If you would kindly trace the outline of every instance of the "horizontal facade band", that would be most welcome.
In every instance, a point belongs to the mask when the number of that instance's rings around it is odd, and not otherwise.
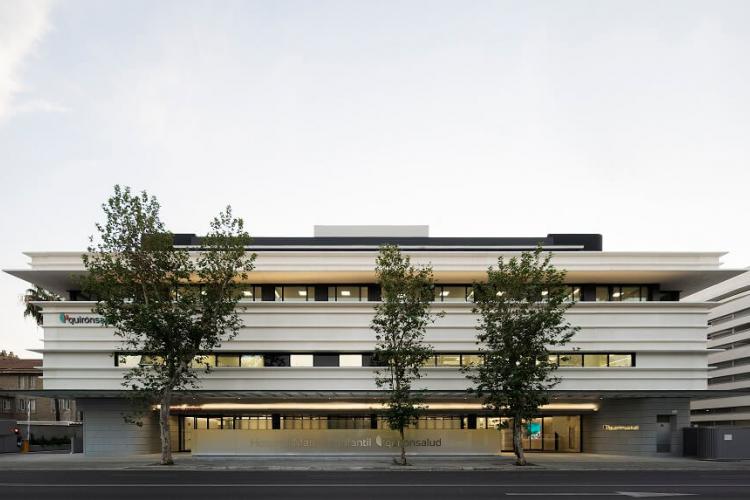
[[[195,390],[175,391],[175,397],[179,400],[190,401],[194,399],[232,401],[238,398],[248,398],[272,401],[289,399],[308,400],[344,399],[353,401],[382,399],[385,395],[385,391],[369,390],[297,390],[289,391],[273,389],[259,390],[213,390],[199,389]],[[713,390],[689,390],[679,389],[657,390],[571,390],[551,390],[550,395],[553,400],[592,401],[602,399],[625,400],[636,398],[688,398],[698,401],[709,398],[737,396],[739,391]],[[116,389],[85,389],[3,390],[0,394],[12,396],[53,397],[68,399],[118,399],[128,397],[129,391],[120,388]],[[464,390],[426,390],[425,395],[432,400],[449,401],[456,400],[460,401],[476,399]],[[744,392],[750,396],[750,388]]]

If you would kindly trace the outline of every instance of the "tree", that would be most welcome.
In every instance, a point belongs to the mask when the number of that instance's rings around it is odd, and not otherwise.
[[[40,327],[43,323],[42,307],[33,304],[33,302],[48,301],[57,301],[62,300],[62,297],[54,293],[35,285],[31,288],[27,289],[23,297],[23,301],[25,305],[24,317],[28,317],[31,316],[36,322]]]
[[[541,247],[532,252],[526,252],[507,261],[500,257],[496,269],[490,266],[487,275],[487,283],[474,283],[475,313],[479,313],[477,343],[482,359],[481,363],[465,368],[466,375],[475,385],[469,389],[482,399],[484,406],[500,415],[509,415],[512,419],[513,440],[517,465],[527,465],[521,440],[523,422],[533,418],[538,414],[538,408],[549,401],[548,391],[560,381],[552,375],[557,365],[550,361],[548,348],[566,344],[578,329],[567,322],[565,312],[572,304],[567,288],[564,284],[565,272],[557,269],[550,263],[551,253],[543,256]]]
[[[0,351],[0,359],[18,359],[18,356],[11,351],[8,352],[4,349]]]
[[[432,348],[424,342],[425,329],[440,315],[431,313],[430,304],[434,297],[434,284],[431,266],[417,268],[410,264],[409,256],[403,256],[397,246],[386,245],[381,247],[376,262],[376,272],[381,288],[382,302],[376,306],[371,328],[376,332],[375,360],[383,367],[376,374],[376,383],[379,388],[386,388],[387,393],[385,417],[390,428],[399,431],[401,452],[400,461],[393,462],[402,465],[407,465],[404,429],[415,421],[423,410],[422,398],[412,390],[412,383],[422,377],[420,369],[433,354]]]
[[[166,230],[159,216],[160,206],[156,198],[144,192],[133,195],[127,187],[114,186],[114,195],[103,205],[105,222],[97,225],[99,240],[95,245],[93,237],[87,254],[83,258],[87,273],[83,289],[98,300],[94,309],[122,340],[124,352],[141,354],[141,363],[128,371],[122,385],[131,390],[134,399],[148,405],[159,402],[159,418],[161,439],[161,464],[172,464],[169,424],[170,406],[175,392],[198,387],[199,381],[195,367],[202,360],[202,356],[236,335],[242,324],[235,307],[241,295],[241,282],[254,267],[255,254],[245,253],[245,246],[251,242],[242,220],[232,215],[231,207],[227,207],[211,222],[208,234],[202,239],[200,251],[195,254],[173,245],[173,235]]]
[[[23,301],[25,305],[24,317],[32,317],[38,326],[43,326],[43,319],[42,308],[34,303],[44,301],[57,301],[62,300],[62,297],[41,287],[36,285],[27,289],[23,297]],[[55,417],[56,421],[60,421],[60,406],[59,399],[53,398]]]

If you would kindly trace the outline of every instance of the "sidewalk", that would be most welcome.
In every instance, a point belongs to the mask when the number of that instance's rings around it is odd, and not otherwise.
[[[529,467],[516,467],[511,453],[495,457],[481,457],[459,456],[452,457],[422,456],[410,457],[411,467],[402,467],[393,465],[390,457],[375,456],[367,457],[313,456],[231,457],[194,457],[190,454],[178,453],[174,455],[175,465],[169,468],[158,465],[159,456],[155,454],[124,457],[92,457],[81,454],[41,453],[25,454],[0,454],[0,470],[164,470],[235,470],[262,471],[285,470],[310,471],[352,471],[356,470],[373,471],[381,470],[438,471],[480,470],[495,471],[551,471],[594,470],[610,471],[617,470],[643,470],[750,471],[750,461],[721,462],[715,461],[703,461],[679,457],[635,457],[589,454],[555,454],[529,453],[526,458],[534,465]]]

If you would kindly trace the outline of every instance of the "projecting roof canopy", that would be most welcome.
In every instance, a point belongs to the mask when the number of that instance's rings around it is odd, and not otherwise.
[[[636,269],[586,270],[568,270],[566,281],[570,283],[583,284],[608,283],[627,284],[659,284],[663,290],[676,290],[681,292],[683,297],[724,281],[747,271],[745,270],[724,269],[708,270],[656,270]],[[319,284],[336,283],[372,283],[376,281],[374,271],[367,272],[361,271],[266,271],[258,270],[250,273],[248,281],[253,284],[300,283]],[[80,289],[80,279],[86,273],[82,271],[30,270],[6,270],[5,272],[23,280],[64,296],[68,291]],[[434,275],[438,283],[457,283],[464,284],[482,280],[486,277],[485,270],[469,271],[448,271],[436,269]]]

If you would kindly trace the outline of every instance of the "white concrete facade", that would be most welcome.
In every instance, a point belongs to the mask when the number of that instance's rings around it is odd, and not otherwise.
[[[719,425],[750,426],[750,273],[746,273],[693,295],[686,300],[712,301],[716,303],[708,317],[708,346],[711,351],[708,358],[709,366],[709,388],[713,390],[737,391],[739,395],[717,398],[696,400],[691,403],[691,421],[697,425]]]
[[[582,328],[563,351],[598,352],[635,352],[637,366],[621,368],[558,368],[558,375],[563,379],[558,390],[612,391],[625,390],[704,390],[707,386],[707,355],[705,334],[708,306],[700,303],[660,302],[626,303],[590,303],[580,302],[569,311],[570,322]],[[244,326],[235,338],[226,342],[215,352],[356,352],[371,351],[376,340],[370,326],[374,304],[318,302],[296,303],[243,302],[239,305]],[[125,368],[115,367],[112,355],[121,345],[111,329],[101,326],[75,326],[62,323],[58,317],[62,314],[89,315],[93,302],[59,302],[45,304],[44,352],[44,389],[119,390]],[[373,367],[264,367],[260,368],[214,368],[211,373],[203,375],[202,388],[208,390],[374,390]],[[471,304],[435,304],[435,309],[447,312],[429,329],[427,340],[437,352],[475,352],[476,319],[471,312]],[[466,378],[456,368],[426,368],[426,377],[421,381],[427,390],[462,390],[466,388]]]
[[[567,272],[566,282],[580,287],[588,298],[573,305],[567,318],[581,329],[560,352],[574,354],[629,353],[634,366],[598,366],[560,367],[556,374],[562,379],[551,402],[567,415],[580,414],[583,451],[617,452],[656,453],[656,419],[671,415],[675,426],[687,423],[689,394],[707,390],[709,351],[706,342],[706,325],[713,302],[701,300],[659,300],[659,291],[693,293],[739,273],[720,267],[720,252],[609,252],[579,248],[572,237],[562,243],[548,242],[544,247],[553,252],[553,264]],[[357,354],[372,352],[376,340],[370,327],[375,301],[342,302],[322,301],[296,302],[242,300],[238,307],[244,326],[234,339],[226,341],[214,353],[289,353],[311,357],[315,353],[338,353],[343,361],[340,366],[218,367],[201,376],[201,395],[220,394],[242,403],[266,404],[269,415],[276,404],[256,395],[269,394],[302,411],[305,403],[300,394],[319,394],[321,399],[349,401],[358,394],[375,394],[374,366],[356,366]],[[122,403],[117,397],[126,368],[116,365],[113,354],[122,348],[112,329],[94,320],[92,302],[68,300],[44,303],[43,389],[89,398],[87,418],[99,421]],[[319,230],[328,240],[322,249],[313,241],[281,243],[258,238],[252,249],[259,255],[247,282],[257,286],[375,284],[375,249],[371,241],[357,241],[364,233],[345,228],[351,235],[337,242],[335,230]],[[422,231],[417,239],[406,241],[401,248],[418,264],[432,264],[438,285],[469,284],[482,279],[500,255],[511,256],[535,245],[459,239],[434,241]],[[475,353],[476,320],[470,302],[436,302],[433,309],[447,313],[428,330],[427,339],[437,353]],[[18,277],[60,292],[68,291],[75,275],[84,273],[80,252],[30,252],[30,269],[8,271]],[[466,377],[455,367],[439,366],[426,368],[419,387],[441,395],[439,401],[462,416],[481,414],[478,404],[465,402]],[[613,285],[649,287],[648,300],[631,302],[593,299],[594,289]],[[636,440],[601,431],[609,422],[638,429]],[[130,439],[129,449],[147,449],[152,437]],[[627,399],[608,402],[611,397],[636,397],[629,413],[617,416],[618,408],[628,408]],[[677,427],[672,429],[672,453],[678,453]],[[92,443],[86,449],[93,453],[104,452]],[[632,446],[623,448],[615,443],[628,440]],[[90,423],[89,429],[102,429],[101,425]]]

